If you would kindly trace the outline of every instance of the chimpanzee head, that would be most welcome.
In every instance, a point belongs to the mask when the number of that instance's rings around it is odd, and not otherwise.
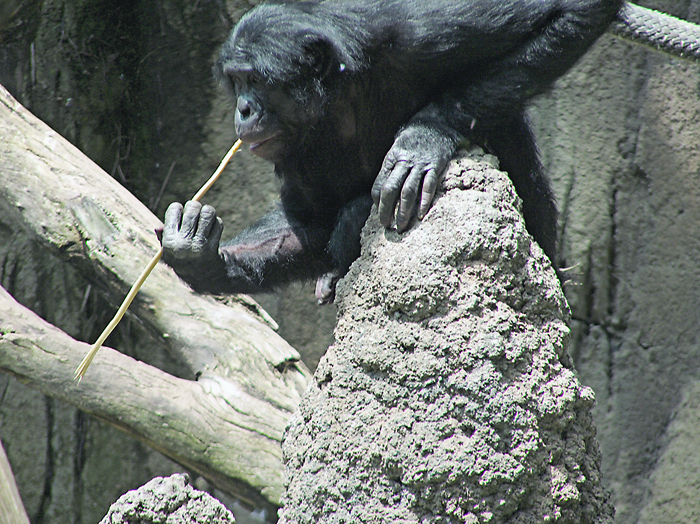
[[[214,70],[216,75],[235,99],[235,128],[240,139],[249,145],[251,152],[274,163],[287,156],[289,152],[325,114],[329,101],[354,62],[346,51],[334,43],[336,29],[325,31],[317,15],[312,17],[302,8],[291,10],[289,5],[263,5],[245,15],[236,26],[224,45]]]

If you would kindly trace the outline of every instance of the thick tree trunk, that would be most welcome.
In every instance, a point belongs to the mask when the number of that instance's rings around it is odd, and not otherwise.
[[[224,304],[192,292],[163,264],[153,272],[132,306],[132,313],[153,334],[163,339],[169,350],[185,363],[196,382],[176,378],[104,347],[81,383],[74,382],[71,375],[90,346],[75,340],[19,305],[5,291],[0,296],[0,368],[50,395],[65,400],[151,444],[156,449],[204,475],[223,490],[258,505],[273,508],[282,492],[281,438],[285,426],[306,386],[308,374],[296,351],[241,303]],[[157,240],[151,232],[160,222],[137,200],[75,148],[18,104],[4,89],[0,88],[0,211],[9,227],[23,230],[40,245],[73,266],[118,303],[157,248]]]

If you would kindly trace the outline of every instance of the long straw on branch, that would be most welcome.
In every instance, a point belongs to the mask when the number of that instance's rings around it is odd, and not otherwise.
[[[75,372],[74,379],[81,380],[99,349],[107,338],[119,323],[141,287],[160,259],[163,253],[162,246],[154,256],[133,285],[111,321],[103,331],[84,358],[78,367]],[[235,152],[241,147],[242,143],[240,139],[238,139],[224,157],[216,170],[206,183],[201,187],[192,200],[196,201],[200,200],[216,181],[219,177]]]

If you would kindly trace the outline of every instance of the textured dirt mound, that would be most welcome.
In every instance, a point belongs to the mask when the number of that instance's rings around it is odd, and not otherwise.
[[[235,519],[228,509],[207,493],[197,490],[190,485],[188,474],[176,474],[169,477],[156,477],[136,490],[130,491],[123,495],[111,506],[109,511],[100,524],[234,524]]]
[[[402,235],[385,231],[373,215],[363,233],[363,254],[338,289],[339,318],[335,342],[319,365],[315,382],[289,426],[284,445],[289,482],[280,523],[419,523],[535,522],[612,523],[612,509],[600,484],[598,448],[590,411],[595,401],[592,390],[579,384],[566,353],[568,311],[558,280],[538,246],[530,239],[518,210],[519,202],[506,175],[495,169],[495,158],[475,150],[453,162],[444,179],[442,194],[426,219]]]

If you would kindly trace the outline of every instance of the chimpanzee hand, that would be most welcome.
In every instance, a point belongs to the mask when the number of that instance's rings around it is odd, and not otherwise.
[[[390,227],[395,214],[396,229],[401,232],[406,229],[414,211],[416,204],[420,203],[416,215],[422,219],[430,208],[442,172],[455,151],[456,145],[453,139],[426,125],[410,125],[399,132],[392,147],[387,154],[372,189],[372,197],[378,208],[380,221],[386,227]]]
[[[211,206],[202,204],[196,201],[188,201],[184,207],[179,203],[172,203],[166,211],[161,242],[163,247],[163,260],[188,282],[192,280],[185,275],[194,275],[198,272],[205,273],[211,266],[220,264],[219,244],[223,228],[222,220],[217,217],[215,209]]]

